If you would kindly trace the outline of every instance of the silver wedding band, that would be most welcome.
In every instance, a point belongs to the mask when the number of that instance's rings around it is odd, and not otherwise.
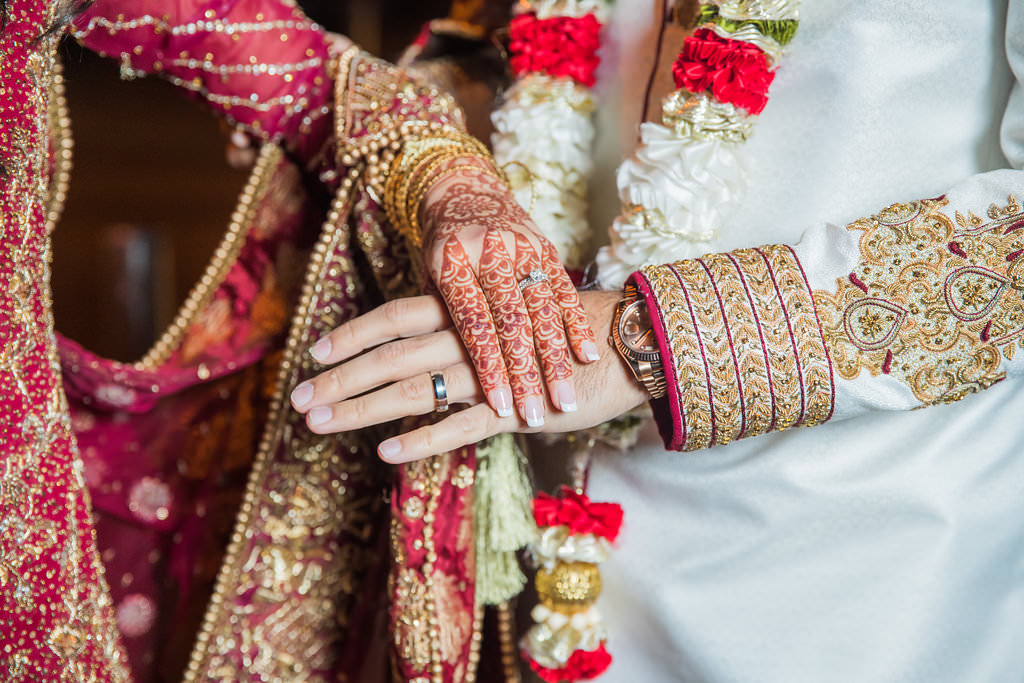
[[[446,412],[449,408],[446,386],[444,377],[442,373],[438,371],[430,371],[429,375],[431,379],[434,396],[435,406],[435,412],[441,413]]]
[[[518,282],[518,288],[521,292],[530,287],[550,280],[547,274],[540,270],[532,270],[527,276]]]

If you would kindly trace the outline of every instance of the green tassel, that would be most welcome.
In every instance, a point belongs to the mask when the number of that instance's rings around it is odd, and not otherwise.
[[[519,567],[516,551],[534,540],[536,529],[532,513],[532,488],[524,455],[511,434],[501,434],[481,443],[477,449],[477,470],[475,480],[473,509],[476,558],[476,594],[478,603],[494,605],[508,600],[518,594],[525,587],[526,578]]]

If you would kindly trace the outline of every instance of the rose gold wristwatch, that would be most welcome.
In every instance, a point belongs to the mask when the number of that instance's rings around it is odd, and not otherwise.
[[[617,305],[612,323],[611,334],[611,341],[626,363],[635,377],[644,387],[652,398],[662,398],[668,391],[659,347],[655,337],[646,302],[638,293],[634,285],[628,284],[624,291],[624,297]]]

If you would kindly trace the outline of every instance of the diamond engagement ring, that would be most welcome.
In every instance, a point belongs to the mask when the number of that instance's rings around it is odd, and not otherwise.
[[[527,276],[518,282],[518,289],[522,292],[529,287],[539,284],[543,282],[548,282],[549,278],[547,274],[540,270],[532,270]]]
[[[442,373],[438,371],[429,371],[429,375],[431,379],[435,405],[435,412],[441,413],[446,412],[449,408],[446,386],[444,377]]]

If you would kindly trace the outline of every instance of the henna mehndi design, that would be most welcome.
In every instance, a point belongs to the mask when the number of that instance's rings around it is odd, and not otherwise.
[[[489,312],[486,299],[476,280],[467,255],[458,239],[450,239],[445,242],[443,252],[443,264],[438,284],[442,296],[445,300],[455,325],[472,360],[485,394],[490,396],[492,392],[508,386],[509,382],[501,354],[497,334]]]
[[[572,370],[568,354],[566,338],[560,309],[556,306],[554,296],[548,281],[542,281],[523,290],[523,296],[533,327],[536,351],[549,386],[556,381],[571,378]],[[532,244],[521,233],[515,236],[516,256],[516,273],[523,278],[532,271],[538,269],[540,264]]]
[[[421,217],[424,234],[423,262],[446,302],[492,406],[502,412],[493,392],[509,385],[522,414],[540,408],[533,398],[542,396],[541,369],[550,389],[558,394],[552,402],[567,409],[576,401],[571,386],[572,367],[569,357],[566,327],[577,357],[583,362],[596,360],[596,345],[587,317],[567,273],[561,265],[553,246],[537,233],[526,213],[500,181],[487,173],[467,167],[437,182],[426,195]],[[520,293],[516,284],[531,270],[542,269],[551,280]],[[485,312],[492,337],[482,334],[481,318]],[[485,355],[501,349],[500,363]],[[514,261],[508,252],[515,245]]]
[[[539,367],[534,353],[533,330],[523,297],[518,288],[512,261],[505,246],[501,233],[495,230],[489,230],[484,241],[484,247],[480,265],[480,281],[489,303],[510,378],[514,398],[519,401],[530,395],[543,396]]]
[[[551,288],[562,311],[568,339],[578,360],[584,362],[597,360],[597,350],[596,339],[575,287],[562,266],[555,247],[551,242],[543,241],[542,246],[542,268],[548,275]]]

